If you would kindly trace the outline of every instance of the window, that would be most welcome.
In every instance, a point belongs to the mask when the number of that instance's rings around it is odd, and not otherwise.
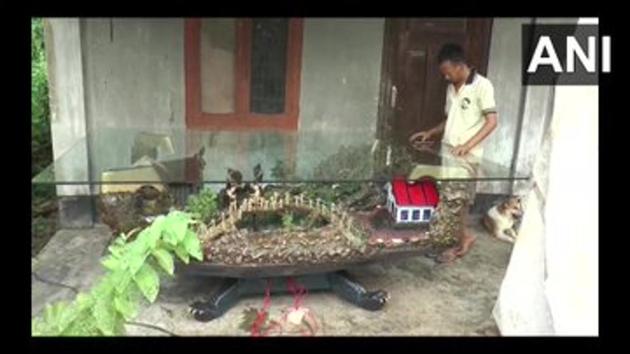
[[[401,220],[405,221],[408,220],[408,215],[409,211],[407,210],[402,210],[401,213]]]
[[[423,212],[423,221],[429,221],[431,217],[431,209],[424,209]]]
[[[186,65],[186,121],[189,128],[228,130],[240,130],[265,128],[289,130],[297,130],[302,44],[302,19],[272,18],[238,19],[220,18],[186,19],[185,57]]]
[[[413,209],[412,216],[412,220],[415,221],[419,221],[420,219],[420,211],[419,209],[415,209],[414,211]]]

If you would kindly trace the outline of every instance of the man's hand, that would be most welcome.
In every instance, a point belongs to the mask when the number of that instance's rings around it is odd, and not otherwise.
[[[410,136],[409,141],[409,142],[413,144],[415,140],[420,139],[421,142],[423,142],[427,140],[433,135],[431,131],[421,131]]]
[[[480,143],[496,128],[497,124],[497,113],[488,113],[485,117],[485,122],[481,129],[469,140],[465,144],[459,145],[452,149],[452,153],[456,156],[463,156],[467,154],[472,148],[476,146]]]
[[[463,156],[467,155],[470,150],[470,148],[465,144],[461,145],[459,145],[454,147],[451,151],[455,156]]]
[[[437,153],[434,147],[435,143],[434,141],[421,141],[417,140],[412,143],[412,146],[415,150],[423,152],[422,151],[433,153]]]

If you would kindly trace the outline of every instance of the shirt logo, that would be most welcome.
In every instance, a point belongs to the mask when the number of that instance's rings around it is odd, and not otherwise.
[[[466,97],[462,99],[461,107],[464,111],[465,110],[468,108],[471,102],[471,100],[467,97]]]

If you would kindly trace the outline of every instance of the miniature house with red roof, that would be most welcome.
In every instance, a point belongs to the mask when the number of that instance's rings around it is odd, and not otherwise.
[[[425,178],[415,181],[407,181],[405,178],[399,177],[394,179],[386,185],[387,197],[387,209],[391,214],[396,223],[425,223],[429,222],[439,202],[439,194],[437,189],[437,185],[433,179]]]

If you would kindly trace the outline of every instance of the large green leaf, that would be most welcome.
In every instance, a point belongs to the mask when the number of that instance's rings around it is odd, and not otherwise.
[[[190,221],[190,217],[186,214],[178,211],[172,211],[166,218],[163,225],[164,229],[164,240],[171,245],[175,245],[180,242],[185,238],[188,225]]]
[[[32,319],[31,328],[31,332],[32,336],[40,336],[47,335],[48,333],[47,327],[43,320],[37,317]]]
[[[114,286],[116,293],[120,294],[126,291],[134,276],[128,271],[124,269],[111,274],[110,278]]]
[[[91,312],[83,316],[79,320],[73,321],[67,329],[60,334],[63,336],[98,336],[102,334],[100,330],[96,326],[96,321],[94,317]],[[120,331],[114,330],[115,333],[121,333]]]
[[[195,233],[188,228],[192,221],[189,213],[175,212],[166,217],[158,217],[153,224],[142,231],[134,241],[128,243],[123,236],[116,240],[109,249],[111,254],[101,262],[110,272],[91,290],[90,294],[80,294],[71,305],[60,303],[47,307],[43,320],[33,320],[32,327],[34,335],[110,335],[119,334],[124,331],[124,319],[129,320],[138,314],[136,300],[143,296],[150,302],[156,301],[159,290],[159,276],[155,269],[147,262],[147,257],[153,254],[159,266],[169,274],[174,275],[174,258],[172,251],[187,264],[191,256],[197,259],[202,259],[201,245]],[[160,239],[166,240],[169,236],[174,243],[160,243]]]
[[[183,243],[181,243],[174,247],[175,254],[186,264],[190,263],[189,262],[190,256]]]
[[[135,275],[145,263],[147,258],[150,253],[150,249],[145,246],[146,245],[140,244],[134,244],[132,249],[128,252],[125,258],[128,264],[128,269],[131,274]],[[139,239],[135,241],[140,241]]]
[[[172,255],[166,250],[161,248],[153,251],[152,254],[156,259],[161,268],[165,270],[169,275],[174,275],[174,260]]]
[[[189,255],[198,260],[201,261],[203,260],[203,256],[201,247],[201,243],[195,232],[191,230],[187,230],[186,236],[183,241],[184,248]]]
[[[60,332],[64,329],[62,325],[61,319],[63,312],[67,310],[68,306],[67,302],[60,302],[50,305],[51,304],[46,305],[44,312],[44,316],[43,318],[45,323],[51,326],[52,330],[56,332]]]
[[[58,320],[59,326],[62,330],[62,332],[66,330],[74,322],[80,320],[84,316],[86,312],[94,303],[94,299],[90,295],[83,293],[79,293],[75,299],[75,301],[68,306],[61,314]]]
[[[127,320],[131,320],[137,315],[137,311],[136,304],[131,300],[124,294],[114,297],[114,306],[117,311]]]
[[[150,303],[154,302],[157,297],[159,290],[159,277],[157,272],[148,264],[144,264],[140,270],[135,274],[134,278],[135,282],[145,297]]]
[[[161,229],[162,219],[156,219],[151,225],[147,227],[139,233],[135,240],[129,243],[129,247],[124,248],[130,252],[155,248],[161,235]]]
[[[95,301],[95,300],[91,295],[83,293],[79,293],[75,299],[75,302],[79,310],[83,310],[92,306]]]
[[[116,324],[116,313],[112,299],[111,292],[109,296],[104,296],[97,298],[94,305],[92,309],[92,314],[96,321],[96,327],[105,335],[114,335]]]
[[[113,271],[120,267],[122,263],[119,258],[115,257],[113,255],[108,257],[107,257],[101,261],[101,264],[106,268]]]

